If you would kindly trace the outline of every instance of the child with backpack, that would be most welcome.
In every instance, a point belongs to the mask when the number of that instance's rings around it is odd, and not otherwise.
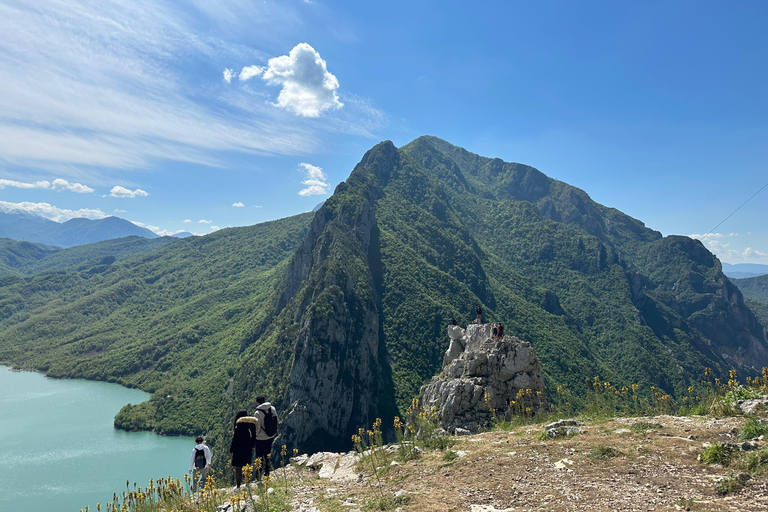
[[[264,396],[258,396],[256,399],[258,405],[254,415],[259,420],[257,428],[255,444],[255,454],[257,458],[261,458],[261,473],[267,477],[270,473],[270,457],[273,441],[278,433],[278,426],[279,424],[276,409],[268,402]]]
[[[192,452],[190,459],[190,472],[192,472],[192,493],[196,492],[199,481],[201,487],[204,487],[210,470],[212,457],[210,449],[204,442],[204,437],[198,435],[195,439],[196,445]]]

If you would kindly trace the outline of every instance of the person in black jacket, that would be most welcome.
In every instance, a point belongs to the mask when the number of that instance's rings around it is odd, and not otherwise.
[[[256,435],[256,427],[258,423],[258,419],[248,415],[247,411],[241,410],[236,414],[233,427],[233,435],[229,450],[232,457],[231,464],[235,470],[236,488],[239,489],[242,481],[242,467],[251,463]]]
[[[477,314],[475,323],[477,324],[481,324],[482,322],[482,311],[481,307],[478,307],[476,312]]]

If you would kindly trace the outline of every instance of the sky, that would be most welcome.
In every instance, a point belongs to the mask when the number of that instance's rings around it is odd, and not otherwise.
[[[662,233],[697,236],[725,263],[768,263],[768,188],[761,190],[768,181],[768,2],[660,1],[636,2],[596,1],[367,2],[306,0],[192,0],[187,2],[136,0],[0,0],[0,209],[30,211],[61,222],[74,217],[120,216],[163,235],[186,231],[202,235],[225,227],[249,225],[309,211],[330,196],[368,149],[384,139],[401,146],[422,135],[434,135],[479,154],[534,166],[549,176],[585,190],[594,200],[629,214]]]

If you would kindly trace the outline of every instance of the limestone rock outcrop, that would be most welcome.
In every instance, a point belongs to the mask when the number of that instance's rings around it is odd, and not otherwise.
[[[432,378],[431,382],[420,389],[420,405],[426,408],[436,408],[439,426],[450,432],[463,428],[475,433],[479,428],[490,425],[494,414],[498,418],[515,410],[533,412],[544,403],[543,382],[539,360],[530,344],[512,336],[505,336],[501,339],[492,339],[492,324],[470,324],[466,329],[456,326],[448,326],[450,345],[445,354],[441,373]]]

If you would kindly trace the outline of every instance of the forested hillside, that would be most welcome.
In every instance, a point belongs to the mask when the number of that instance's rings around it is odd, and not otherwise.
[[[743,294],[746,303],[764,325],[768,325],[768,275],[759,275],[761,276],[739,279],[731,279]]]
[[[652,385],[674,395],[698,381],[705,366],[724,377],[732,367],[744,375],[768,363],[768,346],[764,330],[733,285],[722,273],[719,261],[697,241],[684,237],[664,237],[620,211],[594,203],[584,191],[550,178],[532,167],[481,157],[432,137],[423,137],[399,149],[387,142],[374,146],[317,212],[245,228],[234,228],[203,237],[180,240],[156,250],[68,270],[4,278],[0,287],[0,361],[46,370],[53,376],[111,380],[153,391],[150,402],[122,410],[117,425],[183,433],[210,431],[220,443],[234,409],[253,407],[256,393],[271,397],[283,416],[283,441],[306,450],[349,448],[351,434],[378,416],[401,414],[421,385],[439,370],[448,339],[444,331],[452,316],[465,325],[482,305],[485,321],[503,322],[507,333],[531,342],[541,361],[547,394],[564,384],[579,397],[587,379],[598,375],[617,385]]]
[[[48,271],[57,270],[65,270],[72,266],[88,264],[92,266],[98,262],[112,262],[123,257],[141,252],[153,251],[178,240],[172,237],[163,237],[151,239],[137,236],[130,236],[84,245],[80,245],[65,249],[56,247],[4,238],[0,238],[0,276],[8,275],[29,276]]]
[[[151,409],[140,408],[119,418],[119,424],[126,428],[153,428],[166,433],[189,433],[211,430],[223,413],[220,409],[232,374],[239,364],[241,342],[255,320],[266,314],[262,307],[282,275],[288,260],[305,235],[311,214],[302,215],[250,227],[224,229],[205,237],[177,239],[152,251],[135,254],[116,261],[102,252],[108,246],[117,254],[131,240],[104,242],[90,253],[101,256],[91,265],[80,265],[72,269],[46,272],[25,278],[13,276],[0,279],[0,359],[21,367],[41,369],[54,377],[75,377],[111,381],[153,392],[156,398]],[[86,250],[86,246],[66,251]],[[159,244],[154,240],[141,243]]]

